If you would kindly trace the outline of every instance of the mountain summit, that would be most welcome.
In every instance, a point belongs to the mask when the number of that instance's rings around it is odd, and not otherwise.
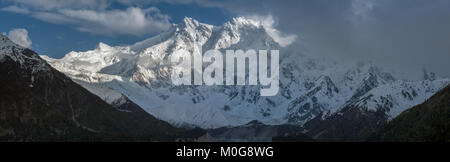
[[[173,26],[167,31],[156,36],[128,46],[122,46],[110,47],[102,43],[96,49],[84,52],[71,52],[61,59],[55,59],[43,56],[53,67],[64,73],[78,83],[107,102],[114,105],[123,96],[129,99],[156,117],[177,126],[184,127],[198,126],[204,128],[216,128],[224,126],[238,126],[257,120],[265,124],[291,124],[302,125],[314,119],[318,121],[347,113],[348,107],[354,107],[359,113],[380,111],[382,118],[376,118],[381,124],[393,118],[406,109],[424,101],[441,88],[449,83],[449,79],[441,79],[412,81],[396,79],[392,74],[373,64],[367,63],[348,63],[319,59],[306,55],[304,50],[280,43],[280,37],[275,37],[273,33],[281,34],[272,26],[265,24],[261,21],[240,17],[227,22],[220,26],[215,26],[201,23],[191,18],[186,18],[179,24]],[[263,97],[259,95],[260,86],[175,86],[171,83],[170,76],[173,65],[168,60],[169,55],[181,50],[192,52],[199,48],[205,51],[211,49],[221,50],[280,50],[280,89],[278,95],[269,97]]]
[[[114,99],[117,106],[112,106],[73,81],[65,75],[54,69],[43,60],[34,52],[18,45],[9,40],[6,36],[0,35],[0,88],[0,141],[88,141],[92,140],[119,141],[172,141],[178,138],[189,137],[178,134],[184,130],[175,128],[166,123],[155,118],[130,101],[119,93],[113,93],[120,96]]]

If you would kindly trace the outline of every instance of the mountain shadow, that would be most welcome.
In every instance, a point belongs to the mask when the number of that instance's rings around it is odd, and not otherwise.
[[[370,141],[393,141],[416,142],[450,142],[450,86],[448,86],[441,90],[423,103],[405,111],[372,134],[368,139]]]
[[[34,52],[11,42],[6,36],[0,35],[0,134],[0,141],[161,141],[192,140],[203,134],[203,130],[194,130],[187,132],[183,129],[175,128],[169,124],[152,116],[133,103],[128,103],[127,112],[112,106],[74,82],[63,74],[51,67]]]

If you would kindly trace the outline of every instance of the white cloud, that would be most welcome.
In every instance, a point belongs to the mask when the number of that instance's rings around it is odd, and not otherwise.
[[[131,7],[125,10],[112,10],[106,11],[84,10],[79,10],[65,9],[59,11],[61,17],[57,17],[50,18],[49,16],[40,18],[44,20],[55,21],[73,23],[77,25],[77,30],[88,32],[95,34],[112,35],[134,35],[138,36],[143,34],[156,33],[167,29],[170,27],[169,16],[161,14],[157,8],[153,7],[146,9],[142,9],[134,7]]]
[[[32,16],[41,20],[57,24],[68,24],[80,31],[87,32],[94,34],[111,36],[122,35],[128,35],[141,36],[141,35],[157,33],[168,29],[171,25],[169,16],[161,13],[158,8],[152,7],[147,8],[131,7],[124,9],[113,9],[109,8],[111,1],[105,0],[22,0],[15,0],[13,5],[0,9],[0,10],[5,11],[26,14]]]
[[[287,35],[289,34],[284,34],[279,31],[273,27],[276,25],[273,16],[270,15],[266,16],[257,16],[253,15],[255,16],[247,16],[250,18],[259,21],[264,28],[271,37],[279,44],[283,47],[292,44],[297,38],[297,36],[293,34]]]
[[[18,29],[14,29],[10,31],[8,35],[9,39],[17,44],[27,48],[31,47],[32,42],[28,35],[28,31],[26,29],[22,29],[20,28]]]

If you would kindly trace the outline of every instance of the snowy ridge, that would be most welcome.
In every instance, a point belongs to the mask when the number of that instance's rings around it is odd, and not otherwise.
[[[55,59],[43,56],[52,66],[75,80],[80,84],[109,103],[120,100],[122,94],[154,116],[177,126],[199,126],[205,128],[212,128],[243,125],[253,120],[257,120],[265,124],[282,124],[289,123],[301,125],[323,113],[327,114],[338,113],[341,107],[352,104],[367,110],[386,109],[390,117],[395,117],[400,112],[425,100],[444,86],[449,83],[448,79],[425,80],[412,81],[400,80],[373,64],[364,62],[356,63],[343,63],[338,61],[318,59],[305,55],[305,51],[287,46],[282,46],[267,32],[277,30],[258,21],[241,17],[232,20],[219,27],[201,23],[191,18],[185,18],[182,23],[175,25],[164,33],[129,46],[121,46],[113,47],[100,43],[96,49],[84,52],[71,52],[61,59]],[[172,65],[168,60],[168,56],[172,53],[182,50],[193,52],[200,47],[204,51],[211,49],[217,49],[223,51],[229,49],[254,49],[258,50],[269,49],[280,49],[280,90],[276,96],[264,97],[259,95],[260,86],[175,86],[171,84],[170,76]]]
[[[8,58],[20,64],[21,68],[28,68],[32,70],[34,74],[35,73],[42,70],[48,70],[49,68],[48,64],[43,60],[35,53],[30,50],[19,45],[11,41],[7,36],[0,34],[0,63],[1,63],[7,58]]]
[[[25,58],[24,57],[30,58],[34,58],[32,56],[30,57],[25,56],[20,54],[25,48],[11,41],[7,36],[0,34],[0,59],[2,59],[7,56],[17,62],[18,62],[22,64],[23,63]]]
[[[370,91],[364,95],[358,100],[348,103],[352,105],[366,110],[375,111],[378,109],[382,109],[387,110],[389,119],[391,119],[395,117],[405,110],[419,104],[424,102],[430,97],[442,88],[447,86],[449,83],[449,79],[442,79],[438,80],[428,80],[412,82],[399,81],[389,84],[382,85],[377,88]]]

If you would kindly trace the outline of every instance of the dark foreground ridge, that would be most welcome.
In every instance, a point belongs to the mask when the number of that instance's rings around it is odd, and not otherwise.
[[[401,113],[401,114],[378,130],[368,139],[371,141],[408,141],[421,142],[425,141],[430,142],[450,142],[450,86],[447,86],[423,103]]]
[[[74,82],[69,78],[51,67],[34,52],[16,45],[9,41],[6,37],[2,35],[0,43],[1,52],[0,65],[0,141],[161,141],[190,140],[203,134],[203,130],[194,130],[188,133],[183,129],[175,128],[163,121],[157,119],[146,112],[136,105],[126,111],[122,111],[108,104],[98,97]]]

